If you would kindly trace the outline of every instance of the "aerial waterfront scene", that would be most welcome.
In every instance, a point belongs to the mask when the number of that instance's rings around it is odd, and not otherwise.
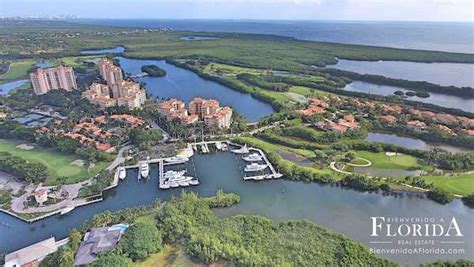
[[[92,1],[75,0],[60,8],[57,0],[0,1],[0,266],[440,266],[474,266],[474,7],[471,1],[356,0],[352,1],[301,0],[295,1],[148,0],[112,2],[105,0]]]

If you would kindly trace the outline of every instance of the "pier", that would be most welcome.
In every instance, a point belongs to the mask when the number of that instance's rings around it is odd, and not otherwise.
[[[244,180],[254,180],[259,181],[267,179],[277,179],[282,177],[283,176],[282,174],[277,172],[266,156],[264,152],[260,149],[254,148],[249,148],[250,151],[255,151],[259,153],[263,160],[270,170],[271,174],[266,174],[250,176],[244,176]]]

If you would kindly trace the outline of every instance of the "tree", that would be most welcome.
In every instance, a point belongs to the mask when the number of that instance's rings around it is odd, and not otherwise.
[[[130,227],[126,232],[122,241],[121,242],[121,246],[125,254],[128,254],[128,257],[135,261],[141,260],[147,258],[150,254],[158,252],[162,247],[162,235],[161,233],[154,223],[154,221],[147,221],[143,222],[138,222]]]
[[[128,258],[122,255],[117,254],[112,251],[100,255],[98,259],[90,265],[93,267],[112,267],[110,266],[117,267],[125,267],[132,266],[132,261]]]

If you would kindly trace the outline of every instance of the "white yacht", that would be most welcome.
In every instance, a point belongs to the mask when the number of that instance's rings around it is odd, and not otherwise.
[[[167,183],[163,183],[162,185],[161,183],[159,187],[162,189],[169,189],[170,187],[171,186]]]
[[[178,182],[172,181],[169,183],[170,187],[175,188],[179,187],[179,186]]]
[[[264,158],[262,156],[257,153],[253,153],[247,156],[243,156],[242,159],[249,162],[255,162],[260,161]]]
[[[222,150],[222,143],[220,142],[216,142],[215,145],[217,150]]]
[[[228,151],[228,147],[226,143],[222,143],[221,148],[222,151]]]
[[[149,165],[146,163],[141,163],[140,166],[140,171],[141,177],[147,179],[149,175]]]
[[[251,163],[251,164],[246,166],[244,170],[246,172],[254,172],[263,170],[267,168],[269,166],[265,164]]]
[[[122,180],[126,178],[126,171],[124,167],[120,167],[118,170],[118,175],[120,180]]]
[[[189,158],[182,156],[172,156],[174,157],[167,158],[164,160],[168,163],[183,163],[189,161]]]
[[[192,185],[199,185],[199,181],[197,179],[193,179],[189,181],[189,184]]]
[[[239,149],[236,149],[232,150],[233,153],[238,154],[245,154],[249,153],[249,148],[248,150],[246,143],[244,146]]]
[[[186,173],[186,170],[179,171],[175,171],[172,170],[165,172],[164,177],[165,180],[172,180],[182,176]]]

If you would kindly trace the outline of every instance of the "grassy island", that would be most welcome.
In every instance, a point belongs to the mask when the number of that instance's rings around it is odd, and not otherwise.
[[[141,67],[142,72],[144,72],[148,74],[148,76],[155,77],[163,77],[167,75],[166,71],[163,69],[155,65],[145,65]]]

